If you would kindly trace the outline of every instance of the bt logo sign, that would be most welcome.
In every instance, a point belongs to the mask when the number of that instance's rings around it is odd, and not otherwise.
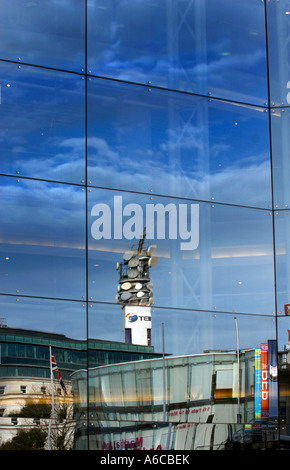
[[[138,316],[134,314],[129,313],[125,315],[127,316],[126,317],[130,323],[131,323],[135,322],[138,318]]]
[[[132,313],[128,313],[127,312],[126,317],[130,323],[133,323],[139,319],[141,321],[151,321],[151,317],[149,316],[137,316],[136,314]]]

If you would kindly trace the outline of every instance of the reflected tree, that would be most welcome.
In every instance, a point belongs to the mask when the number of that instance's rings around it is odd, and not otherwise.
[[[10,440],[1,445],[0,450],[45,450],[45,448],[47,437],[47,431],[38,427],[27,430],[19,430],[16,435]]]
[[[49,429],[49,421],[51,417],[51,396],[47,395],[46,397],[36,401],[30,399],[18,412],[10,412],[10,417],[38,420],[31,425],[31,421],[25,423],[28,429],[19,429],[16,435],[11,440],[6,442],[1,445],[0,450],[47,450],[47,446]],[[50,433],[50,450],[71,450],[73,447],[75,427],[74,421],[72,421],[73,407],[72,399],[63,401],[60,400],[54,404],[54,418],[52,422]]]

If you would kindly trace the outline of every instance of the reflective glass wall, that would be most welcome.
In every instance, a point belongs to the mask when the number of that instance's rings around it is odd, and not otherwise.
[[[65,417],[68,438],[65,448],[82,449],[118,448],[123,441],[161,449],[232,448],[238,445],[285,446],[289,437],[288,366],[290,297],[289,276],[289,145],[288,118],[290,98],[289,58],[290,1],[230,0],[57,0],[26,2],[19,0],[2,0],[0,7],[0,150],[0,221],[0,446],[15,446],[21,431],[39,430],[44,449],[59,446],[60,423]],[[143,293],[138,281],[146,263],[149,284]],[[146,340],[134,340],[132,333],[147,327]],[[267,382],[263,382],[264,349],[267,353]],[[130,278],[130,292],[125,295],[124,274]],[[223,424],[222,431],[213,438],[215,426]],[[127,253],[139,254],[136,266]],[[189,424],[190,433],[183,436],[182,426]],[[129,269],[120,273],[124,260]],[[53,356],[59,370],[52,370]]]

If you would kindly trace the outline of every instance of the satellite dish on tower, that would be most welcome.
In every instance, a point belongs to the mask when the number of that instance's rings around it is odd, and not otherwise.
[[[134,253],[132,251],[128,251],[124,253],[123,257],[124,261],[128,261],[133,257]]]
[[[129,278],[133,278],[137,277],[139,273],[137,269],[135,268],[130,268],[128,272],[128,276]]]
[[[154,267],[157,263],[158,259],[156,256],[153,256],[153,257],[149,259],[148,264],[150,267]]]
[[[128,263],[129,267],[137,267],[139,264],[139,259],[136,257],[132,257],[129,261]]]
[[[125,301],[130,299],[131,295],[131,293],[127,292],[125,292],[121,294],[121,299]]]
[[[121,287],[123,290],[129,290],[132,286],[130,282],[124,282]]]
[[[152,245],[148,247],[147,253],[152,256],[156,251],[157,247],[156,245]]]

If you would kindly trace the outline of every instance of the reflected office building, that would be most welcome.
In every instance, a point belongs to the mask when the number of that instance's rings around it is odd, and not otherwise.
[[[277,362],[269,363],[269,369],[275,373],[270,377],[261,370],[261,352],[258,347],[256,350],[242,351],[237,361],[237,354],[232,352],[210,352],[198,355],[148,360],[94,368],[89,371],[90,412],[89,421],[90,448],[97,450],[185,450],[277,449],[279,440],[278,425]],[[71,376],[75,394],[80,397],[76,423],[75,447],[81,450],[86,427],[85,417],[86,403],[82,396],[83,385],[87,378],[87,371],[78,371]],[[271,340],[269,344],[274,353],[275,344]]]
[[[290,328],[290,205],[289,68],[290,0],[271,1],[249,0],[153,0],[89,0],[41,1],[2,0],[0,7],[0,150],[0,221],[0,318],[6,319],[1,328],[1,420],[27,404],[19,387],[28,386],[30,403],[39,404],[39,392],[50,384],[48,346],[55,341],[54,360],[70,394],[60,394],[64,402],[69,399],[74,430],[73,447],[84,449],[123,448],[218,449],[244,445],[285,448],[290,435],[288,332]],[[59,424],[51,411],[52,429]],[[269,408],[262,407],[266,392]],[[12,434],[18,437],[19,420]],[[41,388],[33,395],[36,382]]]

